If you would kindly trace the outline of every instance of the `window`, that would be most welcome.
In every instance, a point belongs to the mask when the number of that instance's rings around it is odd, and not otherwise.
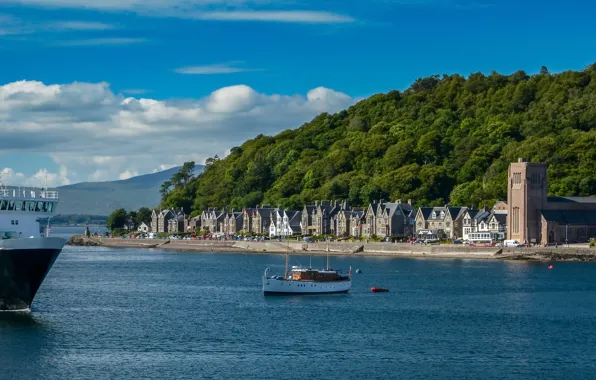
[[[440,216],[440,217],[442,220],[445,216],[445,212],[441,211]]]
[[[436,215],[435,211],[433,211],[431,217],[434,219],[436,219]]]
[[[450,227],[450,222],[447,222],[445,223],[446,227]]]

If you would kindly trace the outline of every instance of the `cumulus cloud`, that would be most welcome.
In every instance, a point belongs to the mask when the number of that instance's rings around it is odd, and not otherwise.
[[[15,171],[11,168],[3,168],[0,172],[0,183],[4,184],[13,185],[37,187],[55,187],[63,185],[67,185],[71,183],[70,179],[68,177],[68,169],[64,166],[60,166],[59,173],[54,173],[50,172],[46,169],[41,169],[31,176],[26,176],[25,174]]]
[[[56,163],[65,169],[65,173],[56,173],[52,180],[56,185],[69,182],[113,180],[169,168],[190,160],[200,163],[216,154],[223,156],[229,149],[259,134],[275,134],[285,129],[297,127],[322,112],[337,112],[353,104],[356,99],[337,91],[322,87],[312,89],[305,95],[263,94],[244,84],[221,88],[202,98],[196,99],[177,99],[165,101],[142,97],[128,97],[112,91],[107,83],[94,83],[46,84],[36,81],[19,81],[0,86],[0,151],[7,153],[34,153],[48,155]]]
[[[121,180],[125,180],[139,175],[139,173],[135,171],[127,170],[121,173],[120,172],[119,179]]]

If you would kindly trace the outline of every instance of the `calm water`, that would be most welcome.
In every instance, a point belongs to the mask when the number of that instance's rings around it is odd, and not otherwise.
[[[40,290],[29,315],[0,314],[0,366],[2,379],[386,379],[392,378],[409,379],[586,379],[596,377],[596,264],[559,263],[550,271],[545,264],[485,261],[333,258],[337,268],[361,268],[364,274],[354,275],[354,290],[346,295],[277,297],[263,297],[260,292],[260,277],[265,267],[283,271],[284,256],[262,255],[171,253],[157,250],[115,250],[104,248],[66,247]],[[387,286],[391,293],[374,294],[369,291],[370,286]],[[309,257],[295,256],[291,258],[306,264]],[[324,258],[313,258],[313,265],[324,265]]]

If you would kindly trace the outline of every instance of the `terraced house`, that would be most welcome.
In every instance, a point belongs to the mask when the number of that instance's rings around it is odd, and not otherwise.
[[[463,219],[468,207],[455,207],[446,205],[441,207],[422,207],[418,209],[415,219],[415,234],[420,239],[454,239],[461,238],[463,234]]]
[[[269,229],[271,222],[272,218],[272,214],[275,212],[275,208],[266,207],[260,208],[258,205],[254,210],[252,214],[252,221],[251,232],[257,234],[269,234]]]
[[[224,211],[213,208],[209,208],[201,214],[201,220],[202,230],[211,233],[221,232],[223,223],[225,216]]]
[[[402,203],[400,199],[393,202],[387,202],[381,201],[371,203],[367,209],[365,215],[365,221],[362,230],[362,236],[369,238],[373,236],[383,237],[400,236],[410,236],[413,232],[413,224],[415,212],[411,204],[411,199],[406,203]]]
[[[269,230],[270,237],[280,236],[285,237],[301,234],[301,211],[286,210],[278,207],[272,215],[272,218]]]
[[[222,223],[223,228],[221,232],[223,232],[229,235],[233,235],[238,233],[242,231],[243,229],[244,216],[243,212],[237,212],[233,210],[229,213],[225,213],[223,224]]]
[[[151,232],[156,233],[166,233],[170,232],[170,220],[177,217],[181,214],[184,216],[183,212],[178,210],[173,210],[169,209],[159,210],[153,209],[151,217]]]

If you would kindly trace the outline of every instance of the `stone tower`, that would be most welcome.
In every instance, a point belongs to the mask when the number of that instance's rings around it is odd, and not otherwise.
[[[517,162],[510,164],[508,172],[508,203],[507,230],[507,239],[513,240],[517,240],[521,243],[539,243],[541,240],[541,210],[546,207],[547,199],[547,169],[545,164],[541,163],[530,163],[525,160],[520,158]]]

